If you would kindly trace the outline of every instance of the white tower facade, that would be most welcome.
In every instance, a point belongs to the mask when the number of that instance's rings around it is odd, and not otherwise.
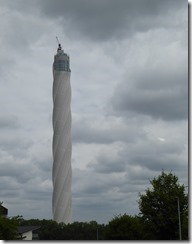
[[[53,188],[52,207],[53,215],[53,219],[59,223],[62,222],[67,224],[71,222],[71,207],[72,203],[71,188],[71,180],[72,176],[71,159],[72,148],[71,137],[71,111],[70,107],[71,101],[71,91],[70,76],[71,72],[70,67],[70,61],[69,57],[62,49],[60,43],[57,50],[57,54],[54,56],[53,71],[53,144],[52,142],[53,150],[53,168],[52,172]]]

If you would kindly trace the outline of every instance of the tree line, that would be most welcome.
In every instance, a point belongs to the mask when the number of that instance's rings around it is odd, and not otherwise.
[[[140,211],[138,215],[131,216],[125,213],[114,217],[106,224],[99,224],[95,221],[85,222],[74,222],[70,224],[58,223],[52,220],[44,220],[34,219],[26,220],[19,216],[7,219],[0,215],[0,240],[11,240],[20,239],[17,233],[17,226],[32,226],[37,225],[41,227],[37,231],[40,240],[182,240],[188,240],[188,195],[185,191],[185,186],[178,182],[178,177],[172,173],[165,173],[163,170],[160,176],[153,178],[150,182],[150,188],[147,188],[143,194],[139,193],[138,207]]]

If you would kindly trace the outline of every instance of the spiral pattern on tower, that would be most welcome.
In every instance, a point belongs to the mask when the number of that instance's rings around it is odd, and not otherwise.
[[[71,222],[71,206],[72,202],[71,191],[71,180],[72,176],[71,161],[72,146],[71,139],[71,111],[70,107],[71,101],[71,93],[70,74],[71,74],[69,66],[69,56],[61,49],[61,45],[59,43],[59,47],[55,56],[53,66],[53,128],[53,141],[52,145],[53,155],[53,167],[52,174],[53,188],[52,207],[53,215],[53,219],[59,223],[62,222],[67,224]]]

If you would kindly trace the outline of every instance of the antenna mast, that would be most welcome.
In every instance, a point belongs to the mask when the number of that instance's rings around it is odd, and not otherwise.
[[[59,46],[59,43],[60,45],[58,37],[56,35],[56,39]]]
[[[61,43],[60,45],[59,40],[57,36],[56,35],[56,39],[58,44],[58,50],[61,50]]]

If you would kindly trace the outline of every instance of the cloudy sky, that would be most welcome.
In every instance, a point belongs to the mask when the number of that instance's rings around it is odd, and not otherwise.
[[[56,36],[58,36],[64,49],[70,56],[71,61],[72,111],[72,141],[73,145],[72,160],[73,179],[72,184],[73,210],[73,221],[88,221],[95,220],[101,223],[106,223],[115,215],[126,213],[132,215],[138,213],[138,193],[143,191],[150,185],[148,180],[159,175],[162,170],[175,173],[183,184],[188,185],[188,25],[188,2],[183,0],[40,0],[28,1],[24,0],[0,0],[1,32],[0,43],[1,47],[0,60],[0,199],[9,210],[9,216],[21,215],[26,219],[32,218],[47,219],[52,218],[52,121],[52,86],[53,82],[52,71],[53,57],[57,48]]]

